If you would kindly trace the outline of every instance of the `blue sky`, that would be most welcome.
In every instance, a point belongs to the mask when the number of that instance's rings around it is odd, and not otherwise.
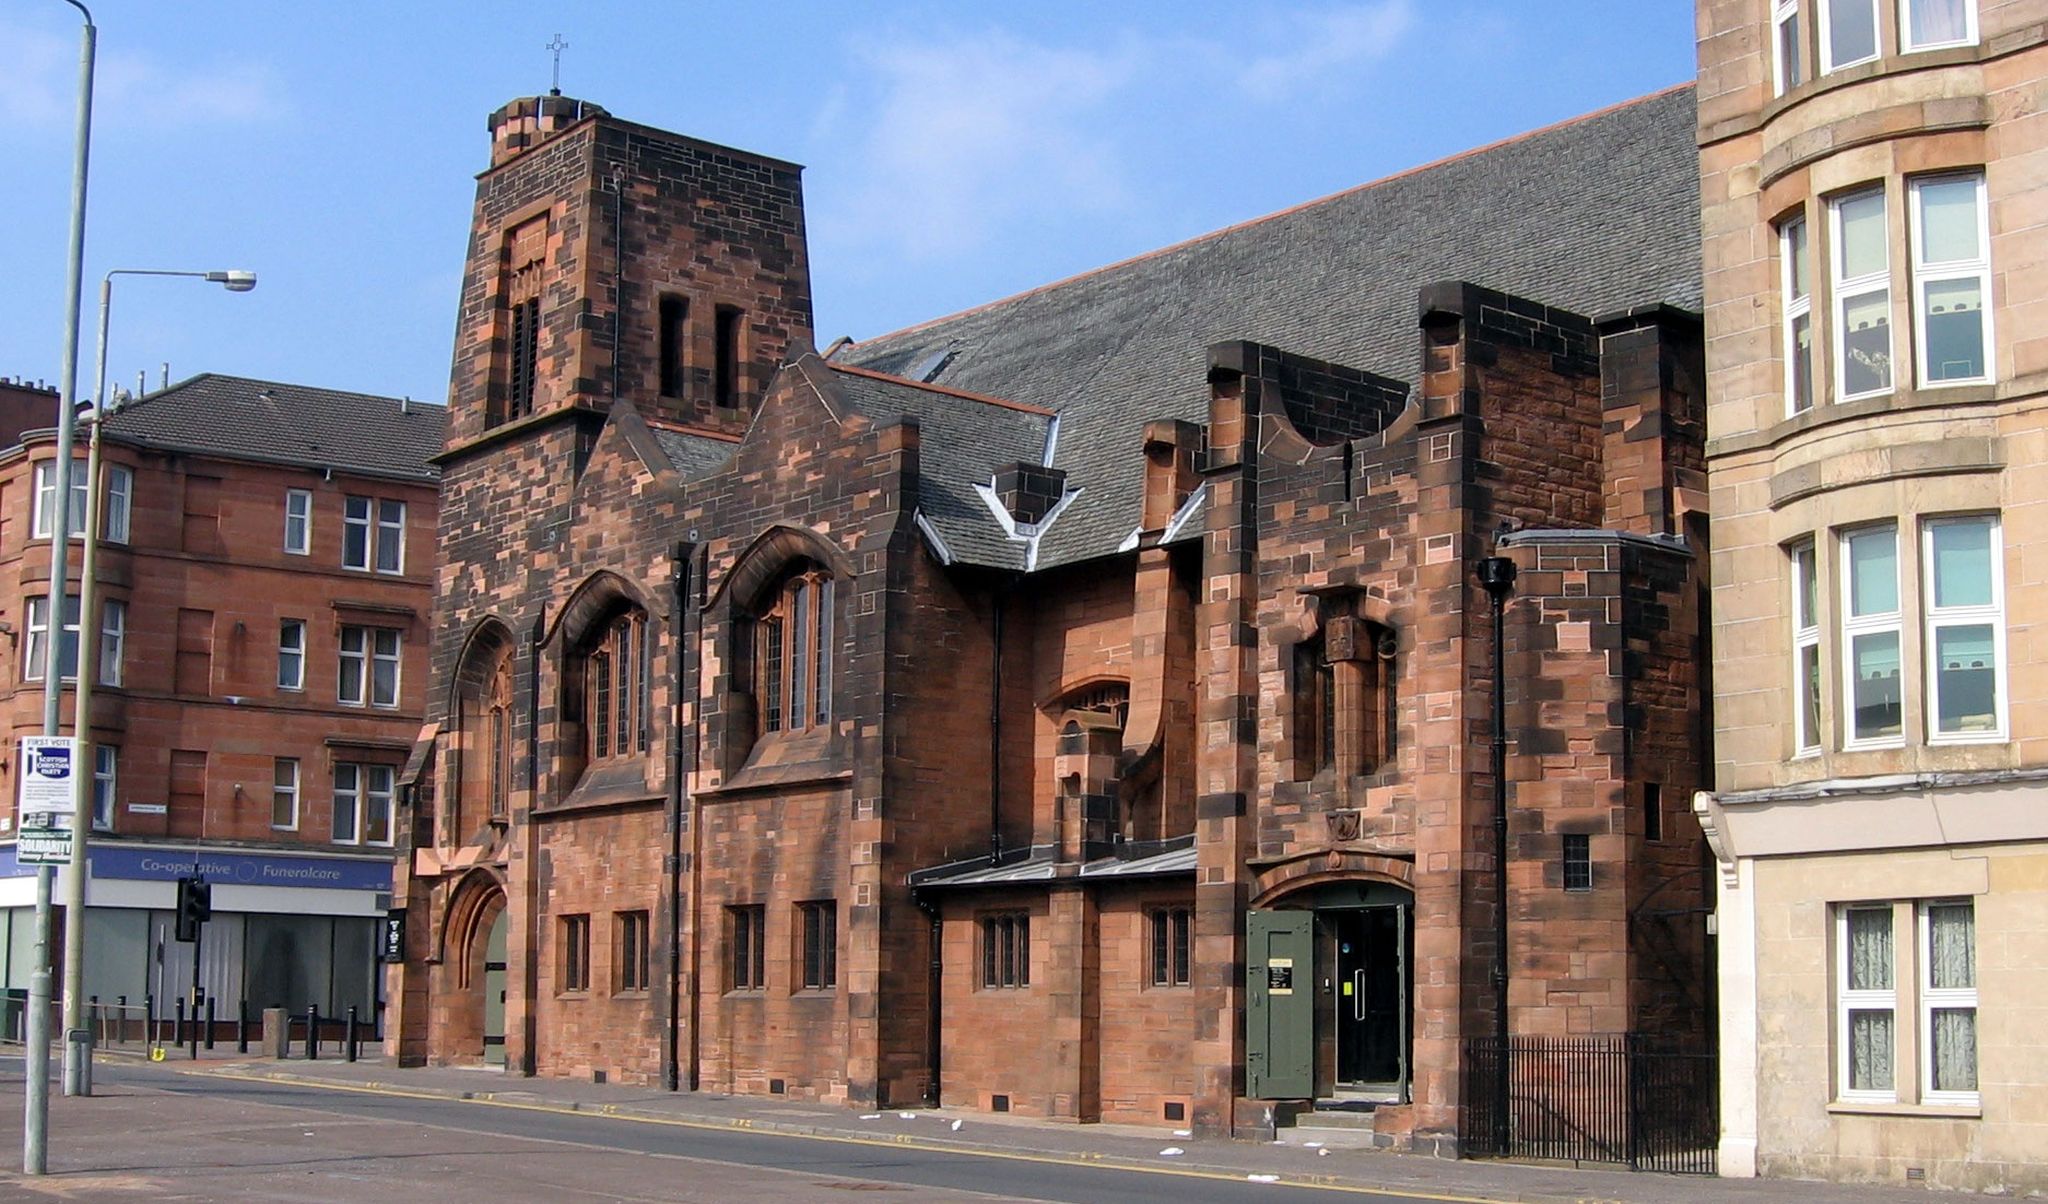
[[[116,380],[218,371],[363,391],[443,400],[474,175],[487,161],[486,115],[506,99],[547,90],[550,37],[563,35],[562,89],[633,120],[804,163],[818,343],[878,335],[1680,82],[1693,76],[1693,6],[1686,0],[1371,0],[1353,3],[1140,2],[688,4],[591,0],[576,4],[99,0],[100,55],[87,244],[87,308],[109,267],[253,268],[262,284],[242,297],[191,281],[118,282],[110,359]],[[5,0],[0,30],[0,166],[9,219],[0,230],[0,375],[58,378],[79,22],[62,0]],[[80,391],[90,390],[92,314],[81,344]]]

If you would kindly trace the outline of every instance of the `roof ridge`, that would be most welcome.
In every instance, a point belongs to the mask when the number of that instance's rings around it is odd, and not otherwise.
[[[1645,104],[1697,86],[1689,80],[1442,157],[1265,214],[1257,216],[992,300],[852,343],[852,349],[943,325],[964,317],[993,310],[1094,277],[1100,276],[1140,263],[1410,177],[1599,118],[1630,107]]]
[[[868,368],[836,363],[826,363],[827,367],[836,372],[870,378],[894,384],[1046,417],[1056,417],[1056,411],[1038,405],[961,390],[926,382],[922,382]]]
[[[136,399],[137,403],[155,399],[209,380],[288,389],[416,406],[429,406],[443,410],[447,409],[445,403],[419,398],[397,396],[246,376],[238,374],[204,371]]]

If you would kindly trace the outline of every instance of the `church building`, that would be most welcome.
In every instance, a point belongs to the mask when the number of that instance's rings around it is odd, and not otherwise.
[[[1473,1114],[1475,1047],[1504,1027],[1515,1037],[1706,1037],[1713,1020],[1704,840],[1686,803],[1710,771],[1700,265],[1694,95],[1681,87],[894,334],[816,349],[799,167],[630,122],[559,94],[516,100],[492,115],[461,299],[444,451],[428,720],[407,766],[395,905],[404,908],[402,961],[391,967],[388,1040],[402,1064],[502,1064],[508,1072],[878,1106],[920,1106],[1254,1134],[1310,1107],[1370,1109],[1380,1144],[1450,1151]],[[1504,775],[1495,774],[1495,699],[1504,703]]]

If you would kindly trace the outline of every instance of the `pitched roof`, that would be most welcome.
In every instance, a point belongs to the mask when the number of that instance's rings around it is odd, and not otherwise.
[[[148,447],[372,476],[433,482],[439,471],[428,459],[442,450],[446,413],[442,405],[210,373],[204,373],[135,400],[108,416],[106,430],[110,436]]]
[[[734,441],[655,425],[652,429],[657,443],[684,480],[695,480],[708,475],[725,465],[731,458],[737,446]]]
[[[1083,493],[1046,531],[1037,564],[1046,567],[1112,553],[1138,523],[1142,492],[1141,428],[1155,418],[1207,419],[1206,346],[1244,338],[1407,381],[1418,371],[1417,292],[1424,284],[1458,278],[1591,316],[1656,302],[1697,310],[1702,304],[1694,90],[1683,86],[1458,156],[975,309],[847,347],[836,361],[902,376],[920,375],[951,352],[933,378],[940,385],[1034,403],[1059,413],[1057,464]]]
[[[1053,418],[1048,411],[931,387],[910,381],[841,367],[832,376],[839,393],[863,414],[884,422],[915,418],[920,428],[919,510],[955,557],[975,564],[1012,569],[1028,568],[1028,542],[1011,538],[974,486],[988,484],[999,469],[1019,461],[1041,463]]]

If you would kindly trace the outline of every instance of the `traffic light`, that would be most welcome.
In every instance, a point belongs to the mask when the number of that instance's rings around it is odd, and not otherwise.
[[[198,939],[200,925],[211,919],[210,885],[199,877],[188,876],[179,878],[177,889],[175,938],[182,942],[194,942]]]

